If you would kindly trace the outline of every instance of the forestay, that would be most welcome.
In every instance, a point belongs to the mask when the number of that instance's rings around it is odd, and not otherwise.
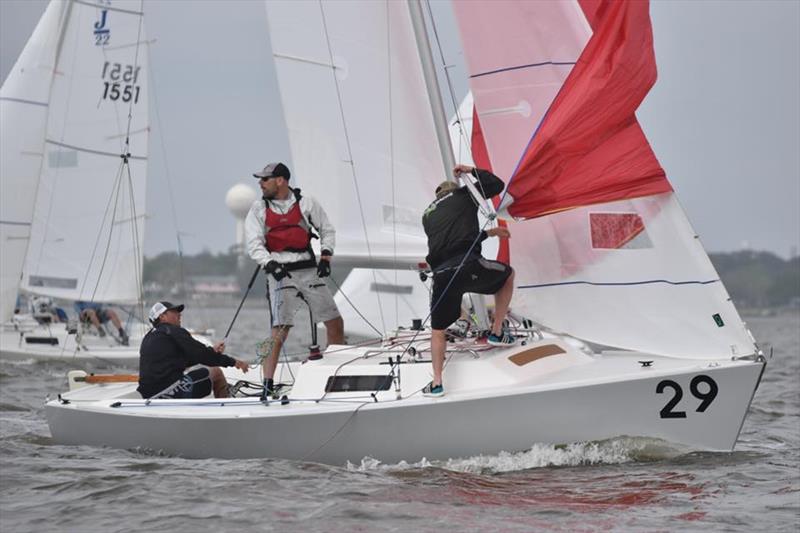
[[[403,2],[267,2],[266,6],[281,97],[291,145],[294,183],[321,200],[337,231],[336,257],[371,268],[416,264],[426,256],[427,247],[421,224],[422,212],[432,198],[434,187],[446,177],[440,156],[407,5]]]
[[[71,2],[61,39],[61,48],[52,82],[39,187],[22,287],[31,292],[68,299],[122,302],[138,302],[140,295],[143,230],[148,133],[147,58],[140,0],[119,0],[112,3]],[[123,153],[130,153],[128,166],[123,165]]]
[[[754,353],[754,344],[675,197],[633,114],[655,79],[648,5],[642,2],[540,2],[454,3],[469,68],[479,121],[494,171],[509,180],[513,202],[507,209],[515,216],[532,219],[511,224],[511,261],[517,272],[513,309],[550,327],[596,343],[664,355],[723,358]],[[502,26],[503,38],[497,38],[497,28]]]
[[[13,312],[28,243],[40,169],[42,164],[49,95],[60,31],[67,3],[54,2],[49,5],[0,90],[0,192],[0,243],[2,250],[0,257],[0,324],[9,319]]]

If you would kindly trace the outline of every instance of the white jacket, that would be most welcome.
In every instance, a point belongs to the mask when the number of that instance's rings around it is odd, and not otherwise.
[[[249,256],[260,265],[265,266],[271,259],[281,263],[290,263],[309,259],[311,255],[307,252],[291,252],[287,251],[270,253],[266,248],[265,227],[266,206],[264,199],[258,199],[252,205],[245,220],[245,232],[246,248]],[[300,207],[303,219],[300,225],[307,229],[309,224],[316,230],[320,238],[320,249],[329,251],[333,254],[335,243],[335,230],[321,206],[312,198],[301,194]],[[270,200],[270,208],[279,213],[287,213],[296,202],[295,193],[290,193],[289,198],[282,200]]]

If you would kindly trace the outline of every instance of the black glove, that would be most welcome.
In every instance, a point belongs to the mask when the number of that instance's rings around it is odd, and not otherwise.
[[[321,278],[329,276],[331,272],[330,260],[321,259],[318,264],[317,269],[317,275]]]
[[[265,272],[272,275],[276,281],[279,281],[286,277],[291,277],[288,271],[285,266],[278,262],[271,259],[264,267]]]

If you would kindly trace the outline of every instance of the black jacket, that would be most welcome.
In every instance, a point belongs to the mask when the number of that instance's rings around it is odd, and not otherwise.
[[[191,366],[198,364],[215,367],[225,367],[234,366],[235,360],[227,355],[218,353],[193,338],[187,330],[181,327],[168,324],[160,323],[147,333],[142,341],[140,349],[139,378],[139,385],[137,389],[144,398],[149,398],[165,389],[180,379],[185,369]]]
[[[423,216],[423,226],[428,239],[428,254],[426,260],[429,266],[434,269],[459,263],[481,233],[477,217],[478,206],[466,187],[461,187],[430,204]],[[486,198],[490,198],[503,192],[504,182],[489,171],[477,169],[472,174],[479,179],[475,184],[478,191]],[[481,247],[480,242],[472,249],[471,256],[480,257]],[[485,232],[480,237],[481,241],[486,238]]]

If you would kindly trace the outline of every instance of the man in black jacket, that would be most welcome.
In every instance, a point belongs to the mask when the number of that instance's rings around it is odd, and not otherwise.
[[[515,340],[503,327],[513,290],[514,273],[509,265],[484,259],[481,255],[481,242],[489,237],[510,238],[508,228],[500,227],[480,230],[477,215],[479,206],[466,187],[458,187],[453,181],[445,181],[436,188],[436,199],[426,210],[423,216],[423,226],[428,239],[429,255],[425,258],[433,273],[433,284],[431,300],[431,311],[433,380],[422,392],[427,396],[443,396],[442,374],[446,345],[445,330],[460,317],[463,293],[495,294],[495,312],[492,330],[487,340],[489,344],[497,346],[513,345]],[[478,178],[475,187],[486,198],[491,198],[501,193],[504,187],[503,181],[490,172],[463,165],[457,165],[453,170],[454,176],[469,174],[466,179]]]
[[[215,397],[228,397],[227,381],[219,367],[228,367],[233,366],[245,372],[249,371],[247,363],[225,355],[223,341],[211,348],[194,339],[188,331],[181,327],[181,314],[185,305],[174,305],[165,301],[155,303],[147,316],[154,327],[143,338],[140,349],[139,384],[137,389],[144,398],[201,398],[207,396],[213,388]],[[183,373],[187,368],[200,364],[205,366]]]

